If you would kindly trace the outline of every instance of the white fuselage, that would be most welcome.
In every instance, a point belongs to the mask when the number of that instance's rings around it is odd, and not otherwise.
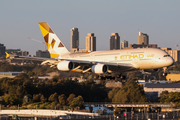
[[[102,62],[110,63],[123,64],[132,64],[135,69],[155,69],[165,67],[172,65],[174,61],[172,57],[167,53],[164,51],[160,49],[152,48],[139,48],[135,49],[130,49],[116,50],[102,51],[98,51],[87,53],[72,53],[67,55],[61,56],[62,58],[67,59],[83,61]]]

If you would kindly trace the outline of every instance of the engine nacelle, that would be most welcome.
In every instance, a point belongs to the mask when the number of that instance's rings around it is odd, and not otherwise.
[[[145,69],[144,72],[149,72],[153,73],[154,72],[158,72],[160,70],[158,69]]]
[[[108,71],[108,66],[103,64],[96,64],[98,65],[94,65],[91,67],[91,71],[97,74],[101,74],[109,72]]]
[[[63,71],[68,71],[73,69],[74,67],[74,63],[70,61],[62,61],[57,64],[57,69]]]

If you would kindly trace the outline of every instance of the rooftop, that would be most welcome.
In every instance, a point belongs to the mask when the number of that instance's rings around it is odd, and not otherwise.
[[[149,88],[180,88],[180,83],[146,83],[144,86],[144,87]]]

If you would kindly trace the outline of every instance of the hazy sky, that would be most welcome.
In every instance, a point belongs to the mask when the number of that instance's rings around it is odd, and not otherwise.
[[[24,51],[30,51],[30,54],[34,54],[38,50],[44,50],[43,44],[27,39],[30,37],[44,42],[41,32],[38,25],[38,22],[46,22],[50,25],[53,30],[66,46],[70,50],[70,29],[76,26],[79,30],[79,38],[80,48],[85,48],[85,37],[88,35],[86,34],[91,32],[95,33],[97,45],[97,50],[110,50],[109,44],[110,44],[109,38],[111,33],[115,32],[119,33],[121,42],[125,38],[130,44],[138,42],[138,30],[149,35],[149,44],[158,44],[159,47],[171,47],[172,49],[176,49],[175,45],[180,43],[180,0],[28,0],[0,0],[0,43],[4,44],[8,50],[11,48],[15,49],[19,48]]]

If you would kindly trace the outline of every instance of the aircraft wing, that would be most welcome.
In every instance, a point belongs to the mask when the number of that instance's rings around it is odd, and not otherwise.
[[[91,68],[94,65],[99,64],[103,64],[108,66],[109,68],[109,72],[116,71],[118,72],[123,71],[127,71],[134,70],[135,68],[133,64],[129,63],[118,63],[106,62],[90,61],[81,60],[65,59],[61,59],[49,58],[37,57],[21,56],[14,56],[13,60],[14,59],[25,60],[40,61],[43,63],[41,63],[42,65],[46,64],[51,66],[49,67],[56,67],[59,62],[64,61],[68,61],[73,62],[75,66],[73,70],[72,68],[72,71],[83,72],[88,72]]]
[[[6,58],[14,59],[24,60],[28,60],[41,61],[50,60],[57,61],[57,59],[53,58],[49,58],[37,57],[23,56],[13,55],[9,54],[6,52],[5,52],[6,54]],[[10,58],[10,57],[11,57],[12,58]]]
[[[75,66],[74,70],[71,71],[74,71],[79,70],[79,72],[83,72],[83,71],[87,72],[89,68],[90,71],[90,68],[94,65],[99,64],[103,64],[108,66],[109,68],[109,72],[116,71],[114,72],[126,71],[130,71],[136,69],[134,65],[135,64],[127,63],[116,63],[106,62],[90,61],[79,60],[65,59],[61,59],[59,60],[66,61],[70,61],[74,63],[75,65]],[[82,68],[84,69],[79,69]]]
[[[58,61],[58,60],[54,58],[50,58],[36,57],[22,56],[14,55],[16,56],[12,55],[11,55],[7,53],[6,53],[6,58],[14,59],[19,60],[26,60],[37,61],[41,62],[42,66],[44,64],[51,65],[51,67],[53,67],[57,65]]]
[[[19,59],[30,60],[39,61],[43,61],[48,60],[57,61],[57,59],[53,58],[46,58],[40,57],[36,57],[22,56],[18,56],[16,57],[15,58],[15,59]]]

